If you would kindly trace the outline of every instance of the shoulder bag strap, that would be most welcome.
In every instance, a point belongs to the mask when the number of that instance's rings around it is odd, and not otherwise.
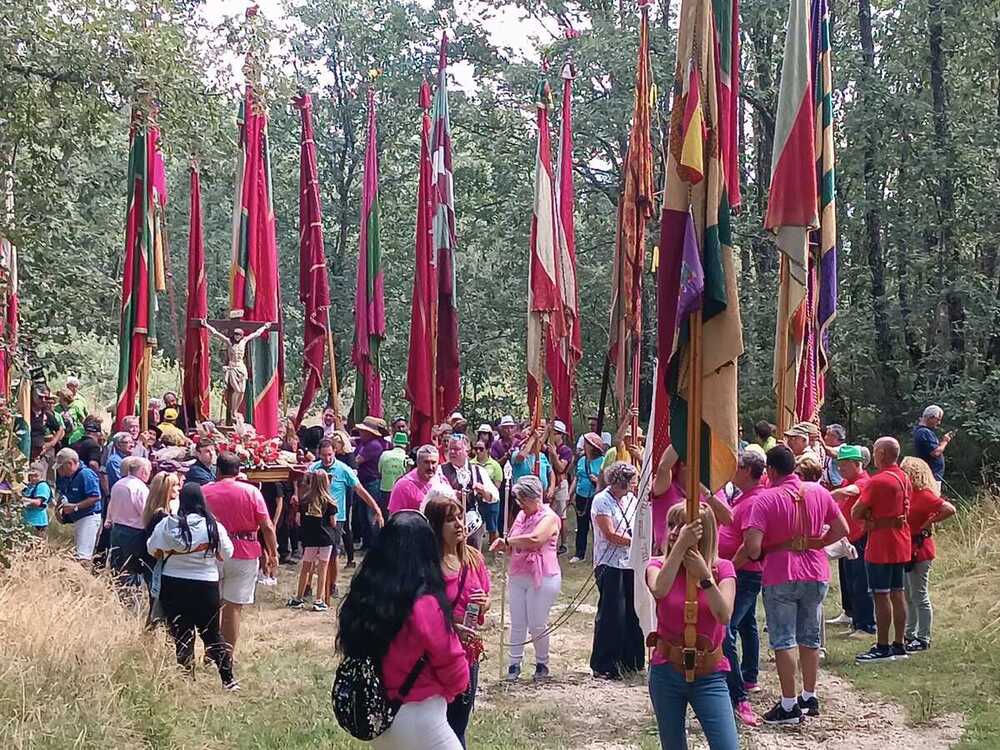
[[[401,702],[411,690],[428,662],[428,655],[426,653],[422,654],[413,667],[399,690],[399,702]]]
[[[469,566],[465,564],[462,564],[457,593],[450,604],[452,610],[454,610],[463,591],[468,574]]]

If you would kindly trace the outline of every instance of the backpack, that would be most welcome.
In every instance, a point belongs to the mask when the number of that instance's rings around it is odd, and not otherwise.
[[[428,661],[426,653],[417,660],[400,689],[400,700],[389,700],[382,677],[381,666],[373,656],[345,657],[337,668],[332,689],[332,701],[335,715],[340,726],[358,740],[370,741],[387,731],[396,717],[404,699],[411,689]]]

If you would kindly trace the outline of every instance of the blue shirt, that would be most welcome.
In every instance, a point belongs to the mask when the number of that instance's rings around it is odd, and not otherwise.
[[[359,484],[359,480],[356,472],[340,460],[335,460],[331,466],[324,466],[321,461],[316,461],[309,467],[309,471],[315,472],[321,470],[326,472],[330,478],[330,490],[337,507],[337,522],[344,522],[347,518],[347,492]]]
[[[604,457],[600,456],[588,462],[584,455],[577,460],[576,469],[576,474],[577,480],[575,494],[584,498],[592,498],[596,491],[596,485],[590,480],[590,474],[599,478],[602,468]]]
[[[121,464],[125,456],[120,455],[116,450],[112,450],[105,465],[105,471],[108,481],[108,492],[121,477]]]
[[[46,508],[52,497],[51,489],[46,482],[42,481],[32,485],[26,485],[22,494],[23,497],[29,499],[41,499],[43,504],[39,507],[26,507],[23,511],[23,520],[26,525],[37,527],[44,527],[48,525],[48,516]]]
[[[93,505],[63,517],[67,523],[72,523],[87,516],[101,513],[102,509],[100,482],[96,473],[89,468],[81,466],[71,477],[58,476],[57,481],[57,487],[66,502],[71,504],[80,503],[91,497],[99,498]]]
[[[914,451],[915,455],[925,461],[929,466],[936,481],[942,481],[945,467],[945,461],[943,454],[936,457],[932,456],[932,452],[939,446],[939,439],[933,430],[926,426],[918,425],[913,432]]]
[[[185,478],[185,484],[190,483],[194,483],[203,486],[211,482],[215,481],[215,473],[214,468],[208,467],[196,460],[189,468]]]
[[[525,455],[516,450],[512,463],[512,482],[516,482],[520,478],[534,474],[535,454],[531,453]],[[540,453],[540,469],[538,477],[542,485],[543,491],[547,491],[549,480],[549,472],[551,467],[547,457],[544,453]],[[523,458],[519,462],[517,458]]]

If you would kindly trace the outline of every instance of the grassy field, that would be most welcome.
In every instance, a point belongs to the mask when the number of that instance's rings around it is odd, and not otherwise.
[[[331,716],[329,692],[336,661],[333,648],[337,616],[284,609],[295,569],[284,567],[278,589],[258,588],[259,604],[249,610],[236,666],[243,689],[239,694],[224,694],[213,669],[199,665],[194,683],[174,667],[171,645],[163,632],[148,635],[105,583],[50,549],[19,557],[11,569],[0,574],[0,748],[94,748],[208,750],[227,748],[346,749],[368,747],[350,740]],[[865,690],[903,704],[915,731],[948,714],[965,714],[964,750],[1000,749],[1000,657],[997,652],[1000,635],[1000,507],[992,502],[966,512],[939,533],[940,558],[931,576],[936,618],[933,649],[905,662],[858,668],[852,658],[869,644],[844,638],[831,628],[826,666]],[[591,680],[587,666],[596,594],[592,593],[553,638],[553,682],[537,688],[529,682],[510,687],[500,681],[499,602],[496,598],[487,627],[488,651],[470,734],[470,746],[487,750],[565,748],[592,750],[649,750],[659,745],[643,679],[618,685]],[[879,745],[875,728],[871,746],[849,740],[852,724],[879,714],[878,703],[859,703],[863,696],[852,695],[842,713],[795,735],[794,747],[945,747],[932,741]],[[587,581],[589,565],[564,566],[563,594],[555,615]],[[788,747],[788,734],[759,730],[744,735],[743,745],[750,750]],[[773,701],[773,667],[764,664],[766,692],[754,699],[761,711]],[[827,608],[832,614],[838,597],[831,595]],[[851,692],[850,684],[838,683],[842,693]],[[533,662],[529,646],[526,672]]]
[[[971,509],[963,509],[937,532],[938,557],[931,572],[931,595],[934,606],[933,648],[902,662],[863,666],[854,664],[854,656],[871,645],[866,641],[838,638],[831,628],[828,639],[829,657],[825,665],[850,679],[857,687],[891,698],[906,707],[911,721],[920,723],[945,714],[962,713],[967,718],[960,750],[997,750],[1000,746],[1000,620],[1000,503],[990,499]],[[840,597],[832,593],[827,602],[828,613],[835,614]]]

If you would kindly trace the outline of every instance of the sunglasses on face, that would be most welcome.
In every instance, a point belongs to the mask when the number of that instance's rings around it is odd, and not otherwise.
[[[484,445],[476,445],[474,450],[481,451],[486,449]]]

